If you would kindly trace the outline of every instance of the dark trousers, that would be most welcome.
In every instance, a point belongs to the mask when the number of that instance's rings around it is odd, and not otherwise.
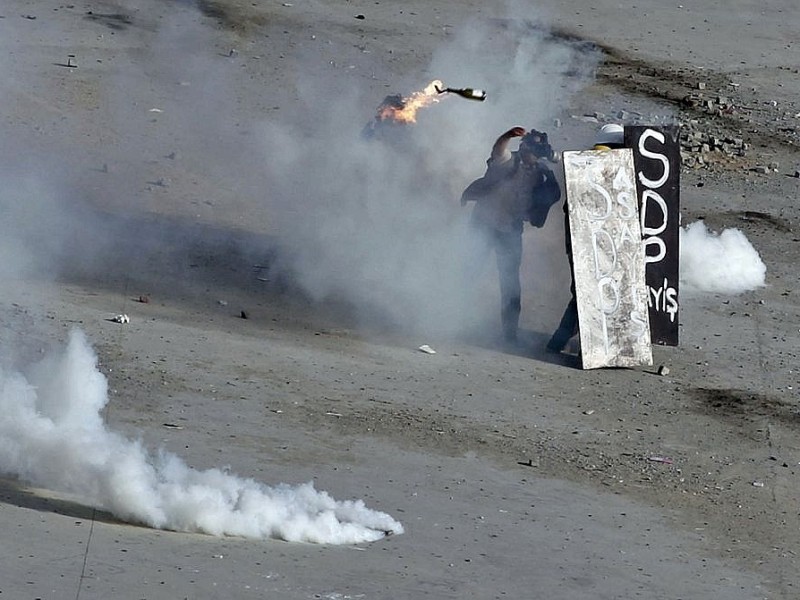
[[[558,328],[549,341],[547,345],[547,349],[553,352],[559,352],[563,350],[571,338],[578,333],[579,329],[578,313],[576,297],[573,257],[571,247],[571,241],[568,217],[565,210],[565,237],[566,251],[569,263],[571,276],[571,298],[563,314]]]
[[[473,243],[466,273],[468,277],[474,277],[476,273],[475,269],[484,263],[487,251],[495,252],[500,288],[500,312],[503,335],[507,341],[516,341],[521,309],[521,299],[520,270],[522,254],[522,238],[523,224],[521,220],[511,232],[500,231],[472,216],[471,225],[471,239]]]
[[[551,338],[547,345],[548,349],[555,352],[559,352],[564,349],[571,338],[578,333],[578,315],[576,299],[574,293],[568,304],[563,315],[558,328]]]
[[[521,309],[521,298],[520,269],[522,253],[522,231],[506,232],[492,231],[490,240],[495,251],[500,287],[501,309],[501,318],[503,333],[506,340],[512,341],[516,339]]]

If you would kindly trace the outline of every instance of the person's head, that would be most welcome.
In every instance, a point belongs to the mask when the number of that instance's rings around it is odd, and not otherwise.
[[[550,160],[554,160],[554,151],[549,143],[547,133],[531,129],[528,133],[521,138],[519,149],[520,154],[523,159],[529,162],[534,162],[540,158],[545,158]]]
[[[605,147],[612,149],[624,147],[624,127],[618,124],[611,123],[602,126],[598,132],[595,139],[594,145]]]

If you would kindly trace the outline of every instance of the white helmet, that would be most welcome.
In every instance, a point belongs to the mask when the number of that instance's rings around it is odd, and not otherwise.
[[[621,125],[612,123],[604,125],[597,134],[594,145],[617,146],[623,146],[624,142],[624,129]]]

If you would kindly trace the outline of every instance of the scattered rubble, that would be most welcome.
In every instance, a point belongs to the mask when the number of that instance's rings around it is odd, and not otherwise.
[[[765,162],[757,150],[761,147],[773,143],[795,148],[800,145],[800,127],[798,105],[790,101],[759,100],[755,94],[757,88],[743,85],[727,76],[709,73],[698,69],[648,63],[610,52],[599,73],[599,79],[635,96],[642,96],[661,102],[665,107],[665,114],[643,114],[626,110],[613,110],[611,115],[594,113],[573,117],[600,124],[615,122],[625,125],[679,125],[683,168],[713,170],[750,169]]]
[[[726,134],[721,128],[704,129],[698,119],[690,119],[684,120],[671,116],[652,114],[647,115],[629,110],[619,110],[610,115],[596,113],[581,115],[573,115],[572,118],[586,122],[602,124],[614,122],[630,125],[678,125],[680,129],[680,137],[682,164],[685,168],[706,168],[716,164],[728,162],[732,163],[746,156],[750,146],[743,137]]]

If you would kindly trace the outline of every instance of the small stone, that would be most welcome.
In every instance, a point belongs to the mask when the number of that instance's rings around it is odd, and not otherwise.
[[[657,371],[660,376],[665,376],[669,375],[670,371],[670,370],[667,366],[663,365],[659,366],[658,371]]]

